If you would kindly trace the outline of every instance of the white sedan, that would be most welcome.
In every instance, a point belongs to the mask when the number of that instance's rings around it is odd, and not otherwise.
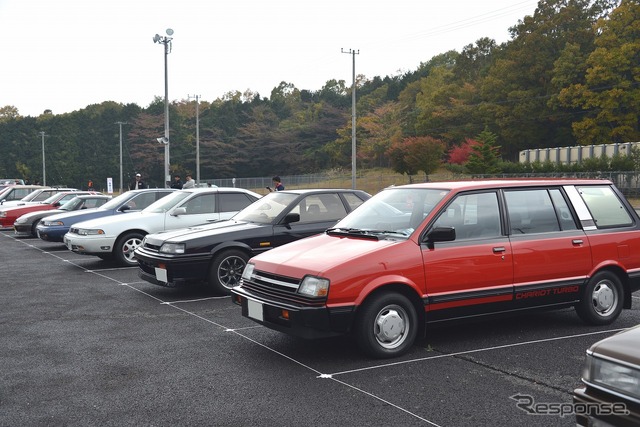
[[[259,194],[243,189],[218,187],[220,188],[197,188],[173,192],[139,212],[75,223],[64,237],[64,242],[68,249],[79,254],[98,256],[103,259],[114,258],[119,264],[132,266],[138,264],[133,253],[146,234],[187,227],[214,221],[229,219],[239,211],[261,197]]]

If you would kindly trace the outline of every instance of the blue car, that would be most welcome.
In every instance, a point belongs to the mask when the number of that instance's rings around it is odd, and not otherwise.
[[[53,215],[40,222],[36,228],[38,237],[45,241],[56,242],[63,242],[63,237],[69,230],[72,225],[79,222],[131,212],[137,212],[145,208],[154,202],[176,190],[172,189],[157,188],[155,189],[145,189],[128,191],[114,198],[97,209],[76,211],[72,212]]]

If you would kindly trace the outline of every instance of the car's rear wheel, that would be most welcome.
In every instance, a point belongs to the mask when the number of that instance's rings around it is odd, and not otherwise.
[[[137,264],[134,254],[135,249],[140,245],[144,236],[138,232],[130,232],[122,236],[117,240],[113,250],[114,257],[119,264],[130,266],[136,266]]]
[[[219,294],[228,295],[231,288],[238,285],[247,262],[250,257],[247,253],[237,249],[230,249],[222,252],[215,257],[210,268],[208,280],[209,285]]]
[[[623,288],[620,279],[614,273],[607,271],[601,271],[593,276],[589,281],[587,285],[581,301],[576,305],[576,311],[580,318],[586,323],[594,325],[606,325],[612,323],[621,313],[623,306]]]
[[[363,352],[370,356],[378,358],[387,358],[394,357],[404,354],[413,345],[417,335],[418,327],[418,315],[415,308],[409,299],[403,295],[395,292],[384,292],[371,296],[361,307],[356,320],[354,331],[358,345]]]

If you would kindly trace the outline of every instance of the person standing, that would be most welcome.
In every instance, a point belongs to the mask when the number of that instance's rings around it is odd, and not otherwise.
[[[134,181],[130,182],[129,189],[132,190],[142,189],[146,188],[145,183],[142,181],[140,173],[136,173]]]
[[[281,181],[281,178],[278,176],[274,176],[272,179],[272,181],[274,186],[273,190],[271,187],[267,187],[267,188],[270,192],[275,191],[283,191],[285,188]]]
[[[174,180],[170,187],[179,190],[183,188],[183,183],[182,183],[180,175],[175,174],[177,175],[174,176]]]
[[[190,174],[187,174],[186,176],[186,180],[182,187],[182,189],[195,188],[195,181]]]

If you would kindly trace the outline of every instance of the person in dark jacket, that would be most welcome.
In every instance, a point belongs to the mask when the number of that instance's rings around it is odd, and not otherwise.
[[[174,181],[172,183],[170,187],[175,189],[179,189],[179,190],[183,188],[183,184],[179,175],[175,175],[174,177]]]
[[[130,182],[129,189],[131,190],[142,189],[147,188],[144,182],[142,181],[140,173],[136,173],[134,181]]]

